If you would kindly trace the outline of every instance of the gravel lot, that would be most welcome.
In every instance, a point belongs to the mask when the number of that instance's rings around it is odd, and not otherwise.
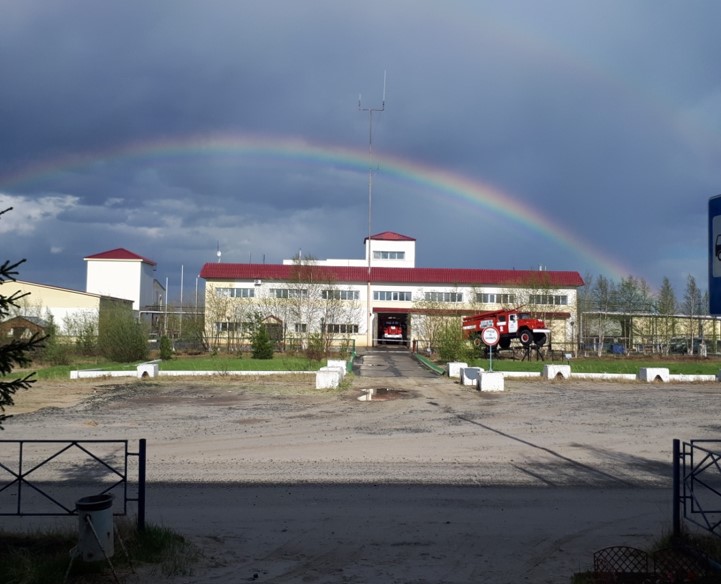
[[[593,551],[612,544],[645,545],[669,528],[671,516],[671,439],[721,438],[718,384],[659,384],[526,380],[506,380],[504,393],[481,393],[447,378],[432,377],[400,362],[371,375],[366,371],[341,390],[314,390],[314,377],[178,379],[123,383],[116,381],[45,383],[19,395],[1,438],[148,439],[149,519],[185,532],[205,550],[205,559],[192,577],[176,577],[173,582],[269,581],[280,582],[568,582],[572,572],[589,567]],[[383,390],[370,401],[358,400],[370,388]]]

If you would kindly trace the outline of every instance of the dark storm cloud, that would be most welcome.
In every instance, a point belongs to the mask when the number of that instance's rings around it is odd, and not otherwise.
[[[374,114],[373,147],[378,166],[372,231],[393,230],[418,238],[419,265],[526,268],[538,265],[584,272],[604,269],[576,249],[478,204],[462,207],[438,193],[428,193],[383,175],[384,154],[457,174],[480,185],[485,184],[548,217],[562,230],[657,286],[664,275],[681,284],[689,272],[705,281],[705,207],[708,196],[718,193],[718,163],[721,152],[720,86],[716,61],[721,42],[716,30],[721,8],[716,2],[696,2],[693,10],[679,3],[609,1],[596,3],[511,1],[500,3],[463,1],[278,2],[162,0],[96,3],[88,0],[0,2],[0,70],[4,87],[0,95],[0,194],[29,224],[13,238],[0,228],[6,250],[33,257],[28,266],[36,280],[83,288],[83,256],[122,245],[159,262],[159,272],[213,260],[219,242],[228,261],[279,261],[303,248],[319,257],[361,257],[367,228],[367,176],[362,168],[244,154],[116,155],[155,141],[182,144],[197,136],[250,135],[298,139],[317,146],[355,148],[361,155],[368,146],[369,114],[356,109],[359,91],[365,108],[381,106],[384,70],[388,70],[386,111]],[[18,180],[24,168],[53,168],[53,161],[75,156],[84,161]]]

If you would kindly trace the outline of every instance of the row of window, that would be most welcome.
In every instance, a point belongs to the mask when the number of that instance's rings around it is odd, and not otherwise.
[[[227,321],[220,321],[215,323],[216,332],[222,333],[236,332],[240,332],[244,330],[252,330],[253,323],[246,322],[246,323]],[[326,323],[323,328],[328,332],[335,334],[357,334],[359,331],[359,324],[346,324]],[[295,333],[307,333],[308,328],[306,323],[294,323],[294,329]]]
[[[348,300],[359,300],[359,290],[340,290],[333,289],[329,290],[322,290],[322,299]]]
[[[425,292],[424,297],[425,301],[439,302],[454,303],[463,303],[463,294],[456,292]]]
[[[538,295],[531,295],[529,298],[529,303],[532,304],[557,305],[568,305],[568,299],[567,295]]]
[[[373,296],[375,301],[412,301],[412,293],[409,291],[374,291]]]
[[[476,302],[487,304],[497,304],[510,305],[515,304],[515,294],[499,293],[476,293]]]
[[[514,305],[516,300],[516,295],[507,293],[476,293],[475,298],[476,302],[487,304]],[[463,293],[457,292],[443,292],[432,291],[424,293],[424,300],[430,302],[463,303]],[[536,305],[568,305],[568,295],[532,294],[529,298],[529,304]],[[408,302],[412,301],[412,291],[374,291],[373,298],[377,301],[394,301]],[[271,297],[282,299],[308,298],[308,290],[296,288],[272,288],[269,292]],[[322,299],[351,300],[359,300],[360,294],[358,290],[327,289],[322,291]],[[216,288],[216,292],[220,296],[243,298],[250,298],[255,297],[255,288]]]
[[[373,259],[388,260],[405,260],[405,252],[401,251],[373,251]]]
[[[255,297],[255,288],[215,288],[217,296],[246,298]]]

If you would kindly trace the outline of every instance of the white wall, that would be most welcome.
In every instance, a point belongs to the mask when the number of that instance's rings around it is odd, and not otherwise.
[[[143,279],[141,274],[142,266],[153,267],[138,260],[87,260],[87,273],[86,292],[126,299],[133,301],[133,310],[139,310],[141,305],[141,283]],[[150,297],[152,300],[152,278],[149,284]]]

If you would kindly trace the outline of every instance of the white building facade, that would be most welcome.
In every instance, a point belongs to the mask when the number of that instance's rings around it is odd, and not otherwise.
[[[284,260],[282,264],[256,264],[210,263],[204,265],[200,273],[206,284],[205,322],[207,331],[219,341],[234,335],[240,337],[253,312],[270,319],[279,327],[278,338],[286,339],[322,330],[361,347],[373,346],[383,341],[383,330],[389,322],[398,323],[403,331],[402,344],[410,346],[428,340],[430,319],[437,316],[457,317],[459,325],[461,315],[505,308],[521,308],[545,319],[552,332],[552,341],[561,347],[573,344],[574,326],[577,319],[577,289],[584,284],[579,273],[569,271],[495,270],[416,267],[415,239],[392,232],[383,232],[365,239],[365,259]]]

